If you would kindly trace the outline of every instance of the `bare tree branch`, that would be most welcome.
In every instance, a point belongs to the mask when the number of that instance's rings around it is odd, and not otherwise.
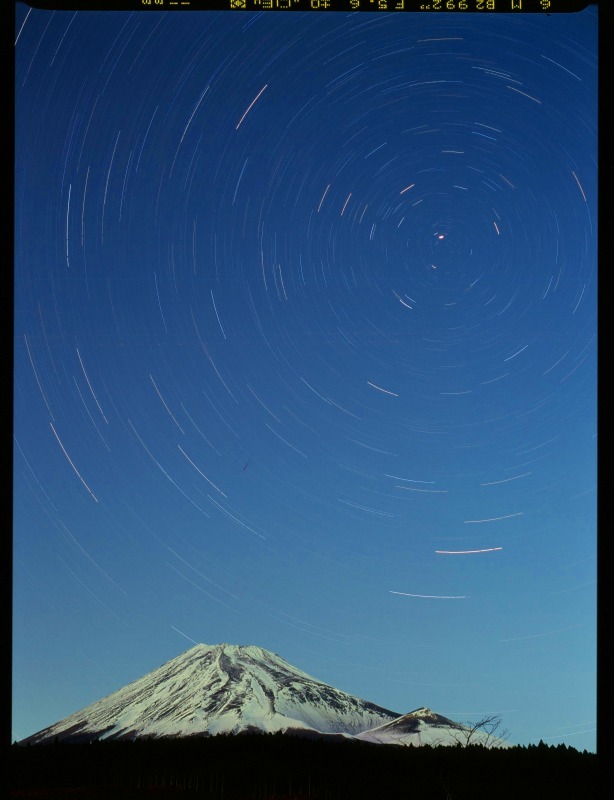
[[[500,714],[493,713],[483,717],[475,723],[470,722],[466,722],[452,735],[458,745],[465,747],[472,745],[478,744],[488,748],[501,747],[510,734],[506,729],[502,729],[502,719]]]

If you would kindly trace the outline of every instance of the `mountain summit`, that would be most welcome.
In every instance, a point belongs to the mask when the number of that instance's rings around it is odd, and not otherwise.
[[[296,668],[277,655],[260,647],[225,644],[215,645],[199,644],[138,680],[24,740],[33,743],[55,740],[87,741],[101,738],[128,739],[147,737],[178,737],[258,730],[264,732],[290,731],[353,735],[396,719],[399,714],[336,689]]]
[[[221,733],[236,734],[244,731],[281,732],[308,735],[340,735],[375,742],[401,744],[455,744],[464,727],[423,707],[403,715],[346,693],[312,677],[275,654],[257,646],[219,645],[199,644],[125,687],[23,740],[21,744],[57,741],[93,741],[99,739],[127,739],[216,735]]]

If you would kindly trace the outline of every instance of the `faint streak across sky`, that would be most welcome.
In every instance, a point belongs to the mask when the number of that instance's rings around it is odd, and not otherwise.
[[[77,475],[79,479],[85,487],[97,504],[99,501],[93,492],[82,477],[72,461],[60,439],[51,421],[49,424],[64,454],[72,468]]]
[[[472,550],[459,550],[455,551],[447,550],[435,550],[435,553],[440,554],[470,554],[490,552],[502,550],[504,548],[500,546],[499,547],[487,548]]]
[[[236,127],[237,131],[248,113],[262,94],[267,87],[266,83],[250,104],[242,116]]]
[[[584,627],[583,623],[575,625],[569,626],[553,630],[542,633],[525,636],[517,637],[506,639],[502,639],[499,641],[503,642],[520,641],[524,640],[540,638],[552,635],[577,628]]]
[[[369,385],[378,390],[389,395],[395,396],[396,397],[400,397],[397,393],[387,390],[375,384],[370,381],[367,381],[368,385]]]
[[[170,625],[170,627],[185,638],[194,643],[194,644],[198,644],[200,643],[188,636],[173,625]]]
[[[454,596],[432,595],[418,594],[408,593],[390,590],[390,593],[398,595],[421,598],[436,599],[466,599],[467,596]]]
[[[477,519],[473,520],[464,520],[464,524],[477,523],[482,523],[501,520],[518,516],[523,515],[524,512],[517,512],[515,513],[501,516],[493,518]]]

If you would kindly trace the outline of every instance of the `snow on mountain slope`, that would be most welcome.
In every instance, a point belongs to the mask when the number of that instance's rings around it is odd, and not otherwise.
[[[434,713],[429,708],[420,708],[416,710],[367,731],[359,733],[356,738],[367,741],[385,743],[422,745],[427,744],[450,743],[454,744],[462,729],[461,725]]]
[[[125,687],[23,740],[22,744],[55,741],[90,741],[104,738],[115,739],[202,736],[255,730],[265,732],[289,732],[309,734],[334,734],[376,743],[403,745],[454,745],[458,742],[505,746],[504,742],[479,731],[471,733],[466,727],[423,707],[402,715],[346,693],[312,677],[275,654],[257,646],[217,645],[199,644]]]
[[[54,740],[89,740],[105,738],[173,737],[237,732],[253,729],[268,732],[295,730],[353,735],[395,720],[399,714],[336,689],[310,676],[269,651],[256,646],[214,645],[199,644],[136,681],[22,741],[32,743]]]
[[[457,744],[466,745],[469,739],[474,744],[497,747],[508,746],[505,742],[482,731],[476,731],[472,732],[465,726],[438,714],[425,707],[421,708],[371,729],[357,734],[355,738],[376,743],[419,746],[424,745],[436,746],[441,745],[453,746]]]

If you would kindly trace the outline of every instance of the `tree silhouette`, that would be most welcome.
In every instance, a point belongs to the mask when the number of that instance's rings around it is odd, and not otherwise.
[[[502,729],[502,718],[500,714],[493,713],[483,717],[475,723],[469,722],[464,723],[459,729],[452,733],[452,735],[458,745],[465,747],[472,745],[480,745],[489,749],[503,746],[509,735],[507,729]]]

